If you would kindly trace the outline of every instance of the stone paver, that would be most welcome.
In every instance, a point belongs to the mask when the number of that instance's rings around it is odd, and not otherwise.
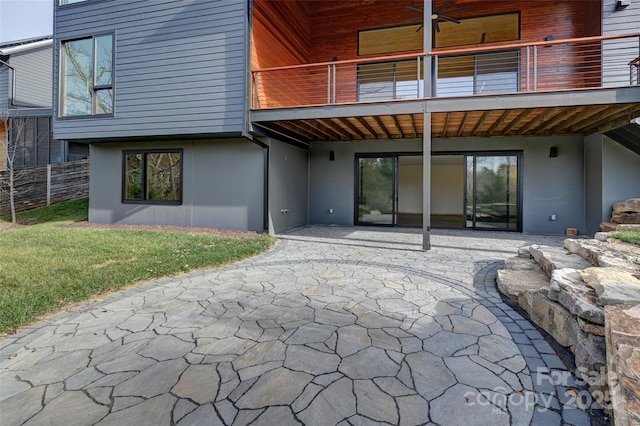
[[[561,245],[562,238],[503,233],[434,231],[432,252],[421,252],[421,230],[366,228],[304,227],[280,236],[280,243],[270,252],[228,267],[160,280],[53,317],[0,341],[0,425],[43,424],[215,424],[228,425],[441,424],[590,424],[588,405],[573,376],[536,328],[500,299],[494,284],[495,271],[524,244]]]

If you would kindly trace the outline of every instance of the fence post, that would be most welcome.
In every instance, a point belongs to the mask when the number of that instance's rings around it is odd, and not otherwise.
[[[47,191],[47,197],[46,204],[47,206],[51,205],[51,174],[52,176],[51,169],[51,164],[47,164],[47,183],[46,181],[47,187],[46,185]]]

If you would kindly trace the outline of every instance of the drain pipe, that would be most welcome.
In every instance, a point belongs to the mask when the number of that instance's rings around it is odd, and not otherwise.
[[[0,65],[3,65],[10,69],[12,77],[11,82],[12,87],[11,94],[9,101],[9,106],[16,106],[14,103],[15,96],[16,90],[16,72],[15,68],[10,65],[6,62],[2,60],[0,60]]]

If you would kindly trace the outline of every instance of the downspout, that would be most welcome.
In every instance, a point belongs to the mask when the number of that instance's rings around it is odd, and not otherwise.
[[[11,66],[6,62],[2,60],[0,60],[0,65],[4,65],[11,70],[12,80],[11,78],[11,83],[12,87],[11,94],[9,101],[9,106],[18,106],[14,104],[14,103],[16,87],[16,72],[15,68]]]

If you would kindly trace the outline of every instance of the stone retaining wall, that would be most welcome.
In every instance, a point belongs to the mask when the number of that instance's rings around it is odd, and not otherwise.
[[[528,313],[532,321],[548,332],[558,343],[570,349],[575,356],[576,374],[588,383],[595,400],[613,409],[616,425],[640,424],[640,388],[638,382],[640,368],[640,246],[582,239],[567,239],[564,248],[531,246],[520,249],[517,257],[507,260],[503,271],[498,271],[497,282],[500,291],[514,300]],[[630,317],[628,321],[610,319],[624,316]]]

